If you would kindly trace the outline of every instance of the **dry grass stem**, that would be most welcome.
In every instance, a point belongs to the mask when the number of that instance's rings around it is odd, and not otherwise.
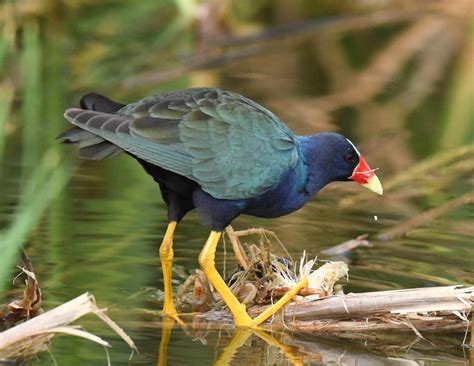
[[[233,230],[232,226],[229,225],[226,229],[226,233],[230,240],[235,254],[237,259],[242,267],[245,269],[247,269],[249,265],[249,261],[243,248],[241,242],[240,244],[239,235]]]
[[[134,351],[138,352],[138,350],[130,337],[114,322],[105,314],[105,310],[97,307],[94,297],[87,293],[81,295],[55,308],[0,333],[0,359],[27,359],[32,357],[40,351],[47,349],[47,343],[55,334],[60,333],[73,335],[82,337],[105,346],[111,347],[106,341],[95,335],[70,325],[71,323],[87,314],[93,314],[97,316],[119,335],[130,347]]]

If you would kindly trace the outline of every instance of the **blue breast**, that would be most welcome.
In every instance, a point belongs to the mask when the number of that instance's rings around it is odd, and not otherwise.
[[[317,169],[311,156],[304,137],[301,137],[299,146],[300,158],[296,167],[291,169],[283,175],[279,183],[270,190],[259,196],[245,200],[245,210],[242,212],[253,216],[269,218],[282,216],[297,210],[303,206],[323,187],[329,182]]]

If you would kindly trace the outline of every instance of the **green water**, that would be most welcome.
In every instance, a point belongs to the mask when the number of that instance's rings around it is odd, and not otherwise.
[[[170,2],[139,4],[64,6],[39,18],[25,16],[23,47],[31,42],[28,52],[15,51],[3,66],[5,71],[16,70],[29,83],[15,84],[19,81],[7,71],[6,76],[15,86],[16,96],[7,120],[0,174],[0,227],[5,233],[18,218],[15,213],[35,166],[39,166],[43,150],[66,160],[59,166],[72,176],[29,232],[26,247],[43,291],[45,310],[89,291],[134,340],[141,353],[130,360],[128,346],[91,315],[79,323],[111,343],[110,356],[114,365],[156,364],[165,360],[161,318],[162,280],[157,250],[166,226],[166,210],[156,184],[127,155],[100,162],[76,160],[68,148],[55,144],[54,137],[68,126],[61,116],[65,107],[77,105],[81,93],[94,90],[126,103],[149,94],[186,87],[213,86],[236,91],[270,108],[298,134],[331,129],[345,134],[357,144],[388,190],[381,198],[351,183],[333,183],[301,210],[286,217],[268,220],[242,216],[233,223],[235,229],[263,226],[274,231],[295,258],[305,250],[314,257],[322,250],[368,232],[373,239],[378,233],[472,191],[473,149],[457,158],[442,158],[472,144],[474,114],[472,107],[472,73],[466,55],[473,38],[468,26],[469,18],[463,11],[451,16],[438,9],[432,14],[419,10],[400,15],[395,5],[384,10],[389,15],[378,21],[376,9],[367,10],[357,22],[344,18],[333,18],[327,23],[317,23],[320,15],[360,16],[361,9],[321,7],[321,13],[262,2],[253,13],[243,15],[233,9],[237,29],[243,33],[255,33],[272,27],[310,21],[305,25],[238,42],[210,42],[200,49],[190,20]],[[372,239],[373,248],[361,248],[349,256],[350,276],[345,292],[354,292],[474,283],[473,205],[464,205],[410,229],[399,237],[382,242]],[[426,365],[469,364],[469,349],[462,346],[464,334],[424,334],[428,340],[419,340],[411,330],[400,334],[336,336],[284,334],[275,337],[282,344],[291,346],[291,353],[252,334],[234,356],[231,365],[287,365],[300,356],[308,364],[397,365],[407,362]],[[222,358],[233,332],[209,331],[196,334],[174,326],[167,348],[168,365],[210,365]],[[60,336],[32,364],[50,365],[53,357],[59,365],[105,365],[106,357],[103,348],[79,338]],[[191,212],[178,227],[175,237],[175,277],[177,284],[197,267],[197,256],[208,234]],[[34,196],[40,197],[61,184],[52,176],[36,188]],[[19,258],[9,267],[12,279]],[[235,262],[228,254],[226,267],[230,269]],[[11,299],[22,289],[2,294]],[[430,161],[432,168],[420,171]]]

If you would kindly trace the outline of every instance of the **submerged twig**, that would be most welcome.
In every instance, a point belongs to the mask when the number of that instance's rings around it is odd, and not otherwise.
[[[367,239],[369,235],[368,234],[364,234],[359,236],[355,239],[350,240],[332,247],[321,251],[321,253],[327,256],[336,256],[344,254],[355,249],[359,247],[372,247],[372,246]]]
[[[461,206],[474,202],[474,193],[469,193],[444,204],[424,212],[393,227],[379,233],[376,237],[379,240],[389,240],[403,235],[413,228],[427,223],[442,215],[446,214],[455,209]]]

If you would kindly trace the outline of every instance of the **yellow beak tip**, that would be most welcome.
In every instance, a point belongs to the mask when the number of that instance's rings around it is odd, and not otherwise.
[[[362,186],[380,195],[383,195],[383,188],[381,183],[379,179],[375,174],[369,181],[368,183],[362,184]]]

